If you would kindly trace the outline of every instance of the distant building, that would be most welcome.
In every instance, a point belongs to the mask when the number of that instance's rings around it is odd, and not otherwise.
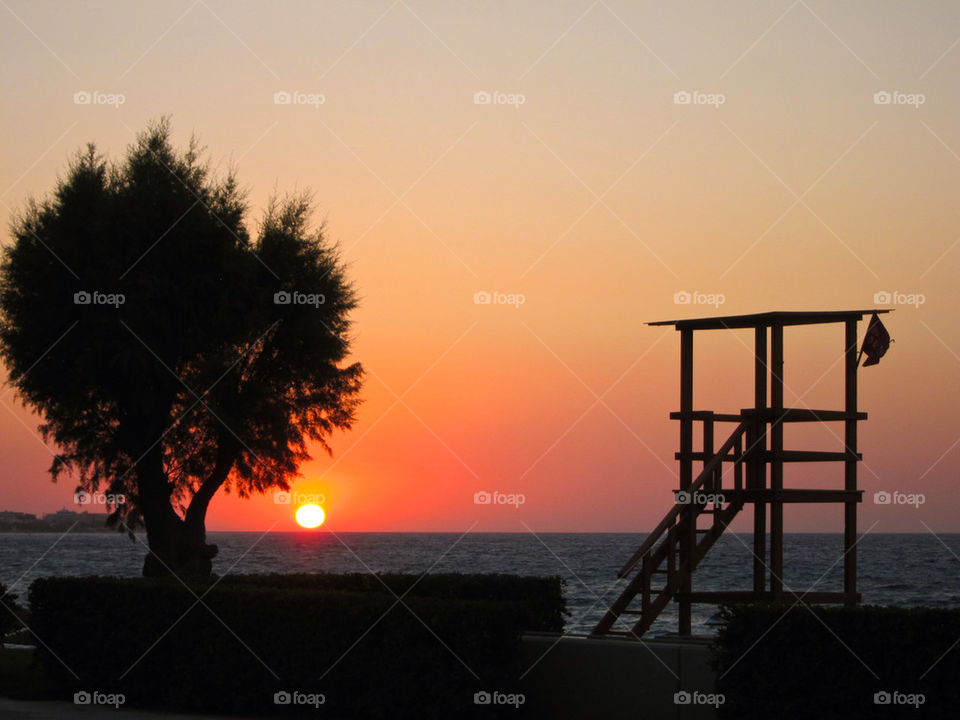
[[[106,526],[107,513],[75,512],[64,508],[56,512],[46,514],[41,518],[29,513],[18,512],[5,510],[0,512],[0,532],[65,532],[69,530],[73,532],[98,532],[112,529]]]
[[[35,522],[39,519],[35,515],[28,513],[9,511],[0,511],[0,523],[7,523],[14,524],[26,522]]]

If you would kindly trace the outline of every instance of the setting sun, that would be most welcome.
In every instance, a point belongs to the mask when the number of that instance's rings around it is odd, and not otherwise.
[[[324,511],[320,506],[313,504],[307,504],[300,506],[296,512],[296,520],[302,527],[311,529],[318,527],[323,524],[325,517]]]

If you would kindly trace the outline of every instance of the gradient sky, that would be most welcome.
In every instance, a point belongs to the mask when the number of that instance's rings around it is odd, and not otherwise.
[[[169,113],[178,143],[199,132],[215,164],[235,164],[249,191],[254,222],[272,192],[312,188],[330,236],[340,242],[363,302],[355,317],[355,353],[369,373],[356,429],[333,438],[334,458],[317,451],[294,490],[325,495],[329,526],[334,530],[643,531],[653,526],[672,503],[678,426],[667,417],[678,405],[678,335],[670,329],[645,327],[648,320],[764,311],[873,308],[878,291],[922,296],[923,304],[902,302],[884,319],[896,342],[881,364],[861,371],[861,405],[871,416],[861,430],[862,528],[878,532],[960,531],[960,422],[960,287],[960,5],[953,3],[826,2],[664,3],[608,0],[468,2],[70,3],[0,2],[0,214],[48,192],[75,150],[91,139],[116,158],[149,121]],[[50,450],[34,435],[38,422],[4,385],[0,397],[0,508],[42,513],[73,506],[71,483],[49,481]],[[786,331],[787,404],[833,408],[841,403],[842,326]],[[730,412],[751,403],[749,334],[698,335],[695,405]],[[210,508],[209,529],[294,529],[291,508],[265,497],[244,501],[220,495]],[[786,508],[787,531],[840,531],[840,508]],[[840,487],[841,469],[787,469],[786,483]],[[829,431],[787,429],[788,446],[841,449]],[[524,494],[520,509],[474,505],[477,490]],[[924,494],[920,508],[873,504],[877,490]],[[474,304],[474,292],[523,294],[522,306]],[[122,93],[123,105],[74,104],[75,92]],[[319,106],[274,104],[279,91],[322,94]],[[676,305],[679,290],[724,296],[722,305]],[[524,96],[522,105],[474,104],[474,94],[483,91]],[[722,104],[676,104],[675,92],[722,95]],[[883,91],[900,93],[914,104],[874,102]]]

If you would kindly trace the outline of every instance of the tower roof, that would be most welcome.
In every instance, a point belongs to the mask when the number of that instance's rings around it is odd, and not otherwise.
[[[840,323],[850,320],[860,320],[866,315],[890,313],[891,309],[866,309],[864,310],[830,311],[779,311],[751,314],[658,321],[646,323],[652,326],[664,326],[671,325],[678,329],[731,329],[768,327],[776,325],[782,326],[833,323]]]

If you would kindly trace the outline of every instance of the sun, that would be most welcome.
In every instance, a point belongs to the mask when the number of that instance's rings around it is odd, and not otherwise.
[[[325,517],[324,511],[320,506],[313,504],[307,504],[299,507],[296,512],[296,519],[299,525],[309,529],[316,528],[323,524]]]

